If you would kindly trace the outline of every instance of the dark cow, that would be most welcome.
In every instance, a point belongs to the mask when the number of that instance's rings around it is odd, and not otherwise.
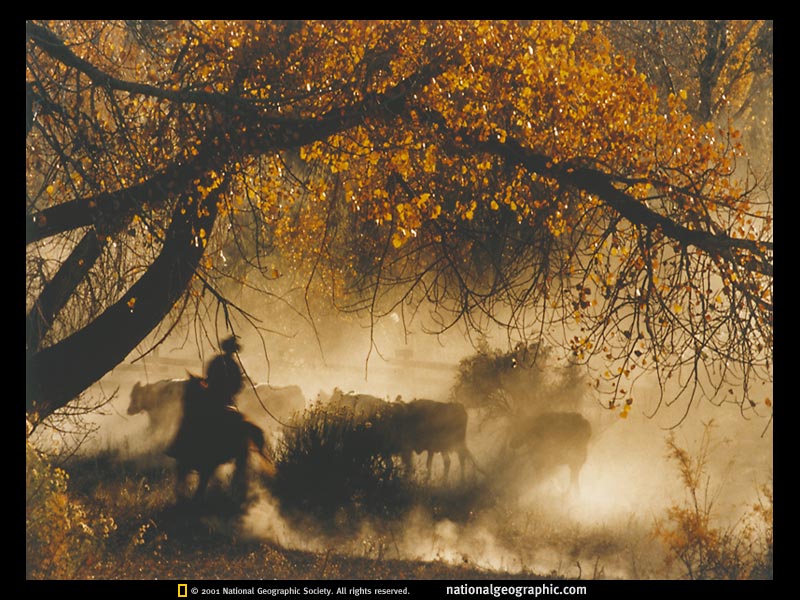
[[[378,431],[382,437],[385,450],[393,454],[400,455],[407,469],[411,470],[412,460],[412,453],[428,452],[426,481],[431,480],[433,456],[437,453],[442,454],[444,465],[444,481],[448,478],[451,460],[450,453],[455,451],[459,458],[462,481],[465,477],[465,467],[468,460],[478,470],[477,463],[466,445],[466,433],[468,417],[464,406],[458,403],[447,403],[426,399],[416,399],[408,403],[398,402],[388,403],[383,416],[378,419]]]
[[[526,451],[525,458],[530,460],[531,465],[541,477],[563,464],[570,468],[570,486],[569,491],[577,494],[579,490],[579,476],[587,457],[587,447],[592,434],[591,424],[581,415],[573,412],[546,412],[534,415],[519,417],[511,426],[509,445],[516,450],[524,446]]]
[[[262,429],[248,420],[238,411],[231,407],[214,407],[207,397],[208,391],[205,381],[191,376],[185,383],[184,404],[184,418],[178,433],[166,452],[177,461],[176,494],[179,500],[183,497],[182,490],[190,473],[196,471],[199,476],[199,482],[192,499],[197,500],[203,497],[210,479],[218,467],[233,461],[235,465],[233,484],[234,491],[240,493],[246,490],[250,450],[255,450],[261,458],[265,473],[270,476],[274,475],[274,466],[268,456],[266,439]]]

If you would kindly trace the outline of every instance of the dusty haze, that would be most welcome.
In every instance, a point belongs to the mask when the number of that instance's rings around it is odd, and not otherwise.
[[[565,576],[641,578],[674,576],[663,564],[663,551],[649,534],[655,519],[684,494],[676,466],[666,460],[666,438],[673,431],[678,444],[693,451],[709,418],[716,422],[710,474],[712,486],[720,488],[716,508],[724,518],[734,518],[756,500],[758,486],[772,480],[772,431],[767,415],[743,420],[736,405],[717,407],[699,399],[679,427],[671,429],[680,419],[687,405],[661,408],[654,418],[648,418],[657,397],[655,385],[646,379],[638,381],[633,408],[626,419],[602,407],[591,389],[564,391],[581,397],[579,411],[592,423],[593,435],[580,480],[580,496],[565,503],[562,495],[568,480],[566,467],[544,480],[526,481],[522,475],[506,489],[493,490],[498,497],[492,506],[461,523],[437,517],[421,505],[400,522],[364,521],[357,535],[338,541],[294,527],[283,519],[274,501],[265,490],[239,524],[240,534],[274,542],[288,548],[321,551],[331,549],[377,558],[409,558],[473,564],[489,570],[557,573]],[[254,383],[299,384],[310,405],[320,391],[328,393],[335,387],[393,399],[397,396],[449,400],[459,360],[476,352],[458,330],[436,338],[413,329],[405,332],[399,318],[387,317],[374,330],[375,347],[370,350],[370,331],[357,321],[330,314],[316,336],[306,324],[280,324],[292,336],[265,334],[263,343],[253,331],[242,330],[242,363]],[[131,365],[135,354],[96,385],[92,395],[117,393],[112,402],[90,418],[100,429],[81,445],[80,452],[117,448],[133,455],[157,452],[164,441],[148,436],[146,415],[127,416],[131,385],[167,378],[183,378],[187,369],[198,374],[214,351],[209,343],[198,348],[195,338],[176,333],[153,354]],[[471,409],[466,442],[481,465],[492,464],[506,441],[502,422],[484,422],[481,414]],[[64,438],[45,431],[38,441],[39,445],[65,444]],[[508,341],[503,333],[487,338],[492,347],[506,349]],[[433,486],[441,486],[441,456],[435,456]],[[455,457],[450,486],[458,481],[458,463]],[[770,383],[764,386],[764,397],[773,397]]]

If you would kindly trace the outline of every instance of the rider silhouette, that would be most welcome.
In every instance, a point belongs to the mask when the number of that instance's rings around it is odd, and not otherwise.
[[[242,390],[244,384],[242,372],[234,355],[241,349],[235,336],[230,336],[221,342],[220,347],[222,352],[214,357],[209,363],[206,370],[206,380],[208,387],[208,395],[214,407],[224,408],[236,406],[235,396]]]
[[[236,410],[235,396],[244,387],[243,374],[234,355],[241,349],[235,336],[230,336],[220,343],[220,352],[207,365],[205,379],[191,375],[184,390],[184,409],[181,424],[174,440],[167,450],[167,454],[177,459],[203,450],[212,439],[220,427],[242,418]]]

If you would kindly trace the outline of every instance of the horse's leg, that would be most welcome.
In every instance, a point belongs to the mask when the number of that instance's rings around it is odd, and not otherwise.
[[[176,502],[179,502],[184,499],[186,495],[184,493],[188,476],[192,470],[179,462],[176,468],[176,479],[175,486]]]
[[[193,502],[198,503],[205,501],[208,484],[215,468],[204,468],[199,470],[199,477],[198,486],[193,497]]]
[[[232,490],[232,494],[235,499],[244,501],[247,497],[248,485],[248,471],[249,445],[247,442],[235,458],[234,472],[231,484]]]

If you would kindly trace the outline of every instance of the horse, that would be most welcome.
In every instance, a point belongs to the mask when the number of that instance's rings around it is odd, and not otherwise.
[[[209,481],[217,468],[232,461],[235,465],[232,487],[235,493],[246,492],[248,479],[248,461],[251,450],[255,450],[260,457],[266,475],[271,478],[275,473],[274,465],[268,455],[268,444],[263,430],[233,407],[213,407],[205,380],[191,374],[186,383],[184,398],[184,420],[175,438],[165,452],[176,460],[176,495],[179,501],[183,498],[182,488],[191,472],[197,472],[199,476],[198,486],[191,500],[195,502],[204,499]]]

